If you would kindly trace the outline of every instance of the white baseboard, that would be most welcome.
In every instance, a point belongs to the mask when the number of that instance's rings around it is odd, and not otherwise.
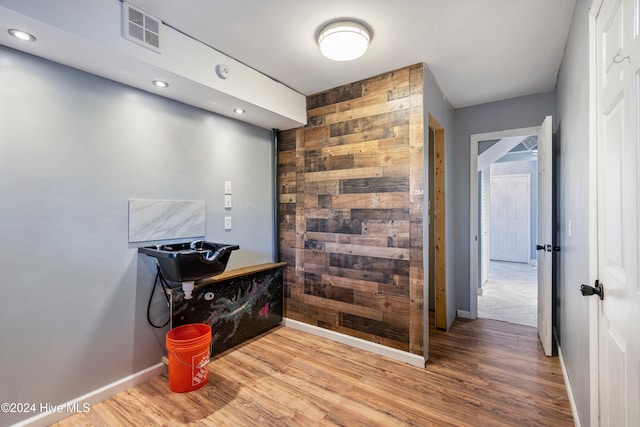
[[[456,314],[457,316],[458,317],[467,319],[471,319],[471,316],[469,311],[457,310]]]
[[[569,379],[568,374],[564,360],[563,354],[561,350],[560,346],[557,346],[558,355],[567,393],[571,408],[574,421],[574,425],[577,427],[581,427],[581,423],[578,414],[573,392]]]
[[[283,324],[287,327],[312,334],[324,338],[387,357],[415,366],[422,367],[426,366],[424,357],[411,353],[385,346],[355,337],[326,329],[291,319],[283,318]]]
[[[47,426],[51,424],[73,415],[75,411],[90,410],[90,406],[98,403],[120,392],[144,382],[165,372],[167,367],[162,362],[133,374],[65,403],[61,404],[49,411],[46,411],[13,425],[13,427],[21,427],[25,426],[34,427]]]

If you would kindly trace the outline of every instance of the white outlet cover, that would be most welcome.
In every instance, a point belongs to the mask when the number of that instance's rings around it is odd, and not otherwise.
[[[224,225],[225,230],[231,230],[232,226],[232,217],[226,215]]]
[[[232,199],[231,195],[225,195],[224,203],[224,207],[228,209],[232,208]]]
[[[232,194],[231,181],[225,181],[224,184],[224,190],[225,194],[229,195]]]

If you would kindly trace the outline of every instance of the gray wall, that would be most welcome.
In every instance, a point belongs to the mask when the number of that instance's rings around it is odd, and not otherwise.
[[[578,291],[580,284],[590,282],[588,227],[589,221],[589,148],[589,14],[590,0],[577,0],[573,20],[557,87],[557,107],[560,131],[559,148],[556,154],[559,178],[558,197],[558,243],[561,247],[559,267],[559,330],[560,342],[582,427],[589,425],[589,331],[588,298],[581,298]],[[572,219],[572,237],[567,236],[568,219]]]
[[[239,244],[241,249],[232,254],[229,268],[272,261],[272,173],[272,147],[270,131],[247,125],[0,46],[0,269],[3,285],[0,306],[0,402],[65,402],[158,363],[163,353],[164,330],[153,330],[146,322],[146,306],[155,272],[151,258],[138,254],[136,248],[128,244],[128,198],[205,200],[207,205],[207,240]],[[224,179],[233,181],[233,231],[223,231],[223,216],[230,214],[223,209]],[[34,414],[2,414],[0,424],[10,424]],[[166,319],[166,305],[153,304],[157,321]]]
[[[470,311],[469,290],[469,224],[470,220],[469,199],[469,190],[470,136],[474,134],[491,132],[509,129],[539,126],[547,115],[555,115],[555,92],[538,94],[464,108],[456,110],[454,118],[454,126],[455,130],[453,150],[455,168],[451,191],[447,190],[447,194],[453,202],[452,214],[447,216],[447,221],[454,224],[453,244],[455,248],[454,257],[456,261],[454,270],[456,287],[457,310]]]

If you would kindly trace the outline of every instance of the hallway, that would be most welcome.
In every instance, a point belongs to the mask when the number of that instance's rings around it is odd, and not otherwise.
[[[493,319],[526,326],[537,327],[537,268],[528,264],[497,261],[490,261],[490,277],[483,287],[483,294],[478,296],[478,318]]]

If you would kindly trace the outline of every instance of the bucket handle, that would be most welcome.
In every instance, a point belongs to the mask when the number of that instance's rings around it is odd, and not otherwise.
[[[175,349],[171,349],[172,353],[178,362],[186,366],[193,367],[193,364],[182,361],[177,354],[176,355]],[[208,365],[210,362],[210,357],[209,359],[200,363],[196,366],[197,369],[201,369]]]

